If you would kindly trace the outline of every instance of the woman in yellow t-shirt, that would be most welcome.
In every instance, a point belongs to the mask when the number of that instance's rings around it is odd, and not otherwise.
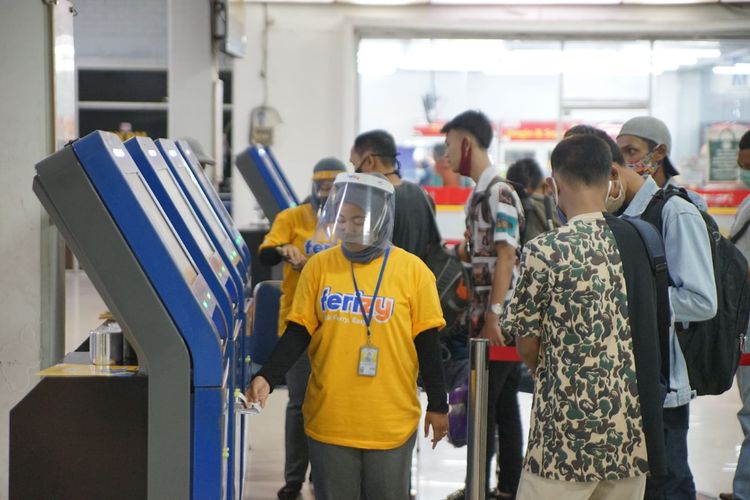
[[[310,256],[326,249],[328,245],[313,242],[312,237],[317,223],[318,213],[324,206],[336,175],[346,171],[345,165],[338,159],[330,157],[321,159],[313,168],[312,189],[309,201],[282,211],[276,216],[270,230],[259,247],[259,259],[262,264],[272,266],[284,261],[278,324],[278,335],[282,335],[285,329],[301,270]],[[304,431],[302,405],[310,372],[310,365],[308,357],[304,352],[287,373],[286,378],[289,397],[286,410],[285,429],[285,465],[284,472],[285,484],[278,492],[278,499],[283,500],[293,500],[298,497],[306,476],[309,460],[307,441]]]
[[[444,326],[434,276],[420,259],[390,243],[393,224],[393,186],[380,174],[338,174],[327,203],[319,218],[318,230],[341,244],[317,254],[308,260],[301,274],[285,331],[269,361],[252,381],[247,393],[249,400],[264,405],[270,392],[300,355],[308,348],[311,370],[303,411],[317,498],[325,500],[357,500],[362,492],[369,500],[408,499],[410,461],[421,411],[417,395],[416,378],[420,369],[428,398],[424,427],[425,435],[433,428],[433,448],[447,433],[447,402],[440,361],[438,330]]]

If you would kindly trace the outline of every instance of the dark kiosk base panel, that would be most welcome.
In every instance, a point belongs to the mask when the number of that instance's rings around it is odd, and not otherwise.
[[[95,499],[122,500],[146,499],[147,495],[147,377],[46,377],[10,412],[10,500],[44,499],[65,500]]]

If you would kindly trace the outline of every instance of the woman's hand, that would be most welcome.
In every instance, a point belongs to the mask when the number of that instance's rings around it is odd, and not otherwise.
[[[424,429],[425,437],[428,437],[429,431],[429,427],[431,426],[433,431],[432,448],[434,449],[439,441],[443,439],[448,433],[448,415],[443,413],[439,413],[427,411],[425,416]]]
[[[270,392],[270,386],[267,380],[261,376],[256,376],[251,382],[245,394],[249,402],[254,403],[259,403],[262,409],[264,408]]]
[[[301,271],[307,260],[306,256],[296,247],[290,244],[285,244],[285,245],[277,247],[277,251],[285,261],[289,263],[295,271]]]

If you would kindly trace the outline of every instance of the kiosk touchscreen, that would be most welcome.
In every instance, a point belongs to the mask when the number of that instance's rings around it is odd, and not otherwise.
[[[37,164],[34,191],[76,255],[138,354],[140,372],[147,377],[147,454],[146,489],[148,498],[226,498],[228,493],[227,475],[229,451],[229,410],[233,407],[228,388],[228,374],[232,363],[226,341],[222,339],[223,312],[201,268],[196,263],[151,189],[121,141],[114,134],[96,131],[76,141]],[[75,456],[56,467],[75,469]],[[107,474],[111,472],[85,470],[90,474]],[[115,453],[127,454],[127,450],[111,450]]]
[[[286,177],[278,164],[269,149],[261,145],[252,145],[236,157],[236,165],[259,204],[267,218],[272,222],[278,213],[287,208],[297,206],[299,201]]]
[[[179,152],[174,142],[168,139],[157,139],[155,142],[159,151],[185,193],[192,207],[204,226],[208,228],[214,244],[223,250],[230,260],[229,266],[236,274],[238,282],[244,283],[249,270],[241,254],[241,250],[222,224],[218,215],[211,205],[184,158]]]
[[[179,151],[185,159],[193,174],[197,180],[228,233],[232,236],[234,243],[240,248],[243,259],[248,267],[250,266],[250,251],[241,235],[235,226],[234,222],[213,186],[205,174],[195,154],[186,140],[177,140],[175,143]]]
[[[134,137],[125,142],[125,146],[152,190],[199,267],[202,274],[214,291],[216,296],[221,298],[220,302],[230,325],[234,322],[235,312],[233,308],[237,306],[240,295],[225,264],[222,254],[216,247],[187,200],[183,191],[151,139],[143,137]]]

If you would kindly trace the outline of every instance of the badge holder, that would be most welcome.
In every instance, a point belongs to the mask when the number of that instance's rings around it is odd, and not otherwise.
[[[357,284],[353,264],[351,264],[351,276],[355,290],[355,294],[367,329],[367,343],[360,348],[359,353],[358,369],[357,372],[359,376],[374,377],[377,375],[377,369],[379,353],[379,349],[371,343],[371,334],[370,327],[377,297],[380,287],[390,251],[390,247],[385,250],[383,263],[381,267],[377,283],[370,304],[369,315],[365,308],[361,298],[361,292]]]
[[[379,350],[377,347],[369,343],[369,333],[368,336],[368,343],[360,348],[359,357],[358,372],[358,376],[375,377],[377,373],[377,369]]]

